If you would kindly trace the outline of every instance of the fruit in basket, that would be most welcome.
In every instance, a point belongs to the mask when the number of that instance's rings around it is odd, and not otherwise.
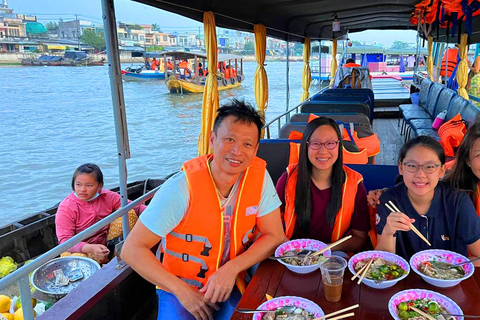
[[[0,313],[4,313],[9,312],[9,311],[11,304],[11,300],[8,296],[4,295],[0,295]]]
[[[23,309],[21,308],[17,310],[14,315],[14,320],[24,320],[23,311]],[[34,317],[36,317],[36,315],[35,311],[33,311]]]
[[[14,315],[11,315],[13,314],[6,312],[8,313],[1,313],[0,315],[0,319],[2,320],[14,320]],[[2,318],[3,316],[3,319]]]
[[[22,307],[21,298],[18,298],[15,304],[15,310],[17,310],[21,308]],[[31,298],[32,306],[34,309],[36,305],[37,304],[37,300],[35,298]]]
[[[7,256],[6,257],[2,257],[0,260],[0,279],[4,277],[17,269],[17,264],[11,257]]]

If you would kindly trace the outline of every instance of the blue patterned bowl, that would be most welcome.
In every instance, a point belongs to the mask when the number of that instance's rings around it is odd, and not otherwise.
[[[297,239],[286,242],[282,244],[276,249],[275,253],[275,257],[279,257],[283,256],[285,252],[293,250],[299,250],[297,251],[308,250],[313,250],[317,251],[323,249],[328,245],[320,241],[311,239]],[[306,266],[295,266],[285,262],[281,259],[278,259],[279,262],[284,265],[290,270],[297,273],[304,274],[312,272],[319,269],[319,264],[312,265]],[[331,250],[328,250],[323,253],[323,256],[331,256]]]
[[[410,271],[410,267],[407,261],[401,257],[393,253],[388,252],[384,251],[373,250],[371,251],[365,251],[357,254],[350,258],[348,263],[348,267],[351,273],[354,274],[356,273],[354,266],[360,261],[369,259],[374,258],[380,258],[396,264],[400,266],[405,272],[402,276],[392,280],[378,281],[370,279],[364,278],[362,282],[363,283],[368,286],[377,289],[382,289],[391,287],[401,280],[407,277]]]
[[[401,291],[391,297],[388,303],[388,309],[390,313],[395,320],[401,320],[398,316],[397,307],[401,302],[405,302],[410,300],[425,299],[437,302],[441,306],[451,314],[463,314],[463,312],[459,306],[452,300],[446,296],[433,291],[421,289],[411,289],[407,290]],[[463,319],[463,317],[454,317],[457,319]]]
[[[435,278],[427,275],[423,273],[418,270],[419,265],[425,262],[434,260],[451,264],[456,264],[464,262],[469,260],[464,256],[458,253],[446,250],[436,249],[427,250],[421,251],[413,255],[410,259],[410,264],[414,272],[415,272],[419,275],[428,283],[435,286],[444,288],[451,287],[456,285],[462,281],[468,278],[474,273],[475,269],[473,264],[469,263],[465,264],[461,266],[465,273],[465,274],[462,278],[450,280],[440,279]]]
[[[266,301],[260,305],[257,309],[260,310],[275,310],[280,307],[285,306],[294,306],[305,310],[314,314],[316,318],[322,317],[324,314],[323,310],[315,303],[307,299],[299,297],[293,296],[284,296],[282,297],[277,297],[270,300]],[[264,314],[259,312],[253,315],[253,320],[261,320]]]

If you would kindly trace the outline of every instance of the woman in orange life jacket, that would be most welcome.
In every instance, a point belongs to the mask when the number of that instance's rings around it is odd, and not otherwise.
[[[277,192],[282,202],[281,210],[283,215],[286,235],[289,239],[304,238],[316,239],[326,243],[334,242],[348,234],[353,234],[351,239],[337,246],[335,250],[347,252],[357,251],[365,245],[370,227],[365,188],[363,184],[363,177],[357,172],[343,165],[342,154],[343,147],[341,133],[337,124],[334,120],[324,117],[320,117],[310,122],[306,126],[301,144],[298,164],[291,164],[277,182]]]

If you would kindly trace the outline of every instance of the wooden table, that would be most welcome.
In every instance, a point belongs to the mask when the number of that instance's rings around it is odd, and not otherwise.
[[[355,316],[347,319],[392,319],[387,307],[390,297],[399,291],[415,288],[432,290],[448,296],[460,306],[465,314],[480,315],[480,268],[476,268],[474,275],[453,288],[438,288],[427,283],[412,270],[407,278],[399,282],[393,287],[381,290],[371,288],[363,284],[358,286],[355,281],[351,281],[352,274],[347,269],[345,273],[342,298],[339,302],[332,303],[325,300],[320,270],[305,275],[293,273],[284,266],[274,260],[265,260],[260,265],[239,303],[237,308],[256,308],[265,301],[265,293],[275,297],[288,295],[304,297],[317,303],[326,314],[358,303],[361,307],[355,311]],[[231,319],[236,320],[252,320],[252,315],[235,312]]]

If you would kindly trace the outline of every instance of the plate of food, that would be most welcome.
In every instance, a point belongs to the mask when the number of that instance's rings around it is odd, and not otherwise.
[[[410,271],[410,266],[406,260],[396,254],[384,251],[373,250],[361,252],[355,255],[348,261],[348,267],[351,273],[355,274],[365,266],[373,259],[368,269],[362,282],[366,285],[378,289],[382,289],[390,287],[394,285],[399,281],[407,277]]]
[[[420,275],[426,282],[435,286],[444,288],[454,286],[468,278],[474,273],[475,269],[473,264],[469,263],[469,259],[458,253],[446,250],[436,249],[431,249],[418,252],[411,257],[410,264],[414,272]],[[464,264],[457,266],[456,265],[466,262]]]
[[[319,255],[314,254],[327,246],[328,245],[318,240],[308,239],[295,239],[282,244],[275,250],[275,257],[281,258],[277,260],[284,265],[290,270],[294,272],[304,274],[312,272],[318,269],[320,264],[326,260],[324,259],[332,254],[330,249]]]
[[[393,318],[397,320],[417,320],[428,319],[427,317],[414,310],[415,309],[419,310],[423,313],[428,315],[438,320],[460,320],[462,317],[451,316],[456,315],[463,314],[463,312],[459,306],[452,300],[446,296],[433,291],[421,289],[410,289],[408,290],[400,291],[391,297],[388,303],[388,309]]]
[[[283,296],[274,298],[263,303],[256,309],[261,310],[272,310],[269,312],[258,312],[253,315],[253,320],[285,320],[289,319],[302,320],[312,320],[323,316],[324,314],[323,310],[315,303],[307,299],[294,296]]]

